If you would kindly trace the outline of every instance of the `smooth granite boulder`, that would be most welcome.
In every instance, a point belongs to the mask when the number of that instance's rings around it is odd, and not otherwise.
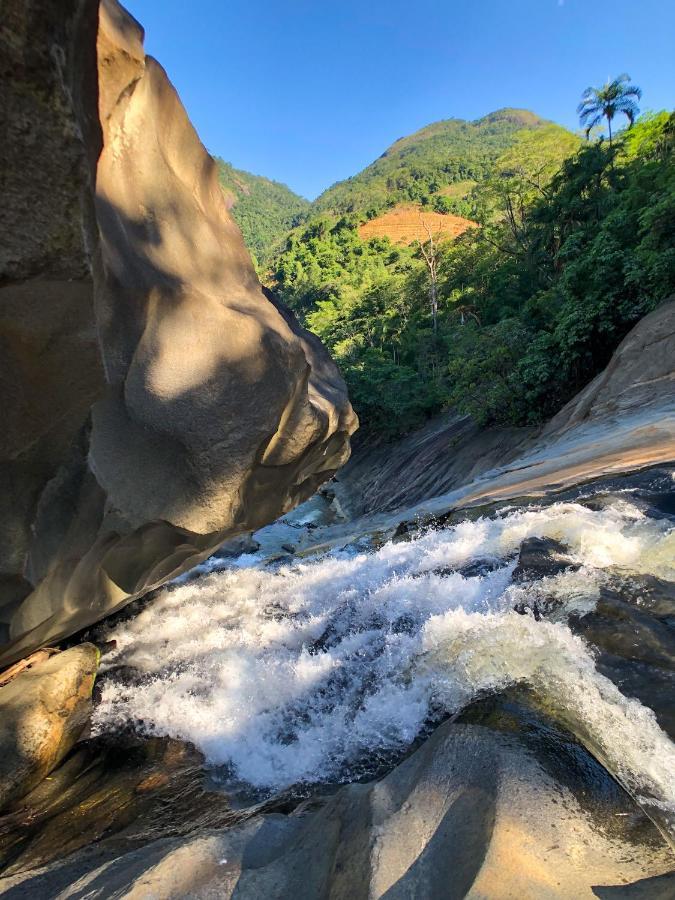
[[[411,898],[558,900],[605,897],[673,896],[672,853],[648,819],[588,755],[564,736],[536,751],[514,721],[507,720],[502,731],[476,724],[445,723],[420,748],[377,783],[345,785],[324,802],[308,800],[290,815],[261,814],[236,827],[198,830],[189,835],[158,840],[139,847],[105,841],[41,868],[0,879],[0,889],[9,900],[46,896],[64,898],[205,898],[335,900],[378,898],[407,900]],[[654,893],[638,893],[646,884]]]
[[[321,344],[301,329],[292,315],[264,295],[239,231],[227,211],[212,159],[204,149],[162,67],[144,53],[142,27],[116,2],[32,0],[28,3],[10,2],[1,37],[3,52],[2,110],[4,133],[0,162],[8,198],[0,225],[5,250],[0,258],[0,338],[4,359],[0,395],[7,422],[0,447],[0,666],[96,622],[135,597],[200,562],[226,539],[265,525],[309,496],[349,458],[349,437],[358,425],[340,375]]]

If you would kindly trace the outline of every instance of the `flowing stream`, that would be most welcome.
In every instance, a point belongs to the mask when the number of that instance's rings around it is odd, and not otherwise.
[[[667,822],[675,817],[675,748],[648,707],[628,697],[598,671],[593,649],[569,628],[569,618],[593,611],[603,588],[613,579],[647,575],[675,582],[675,530],[672,516],[650,516],[627,490],[604,503],[560,502],[508,509],[373,549],[365,541],[310,559],[271,564],[258,554],[244,556],[215,571],[210,563],[198,579],[168,586],[138,616],[113,627],[105,636],[118,642],[115,652],[105,658],[107,671],[95,720],[99,732],[132,725],[144,732],[191,740],[204,754],[208,763],[234,782],[271,793],[298,784],[350,780],[411,744],[429,723],[464,707],[476,697],[514,685],[525,685],[564,720],[632,795]],[[551,537],[565,544],[577,566],[539,580],[513,582],[512,576],[524,538]],[[531,614],[536,602],[547,611],[544,617]],[[631,600],[639,607],[642,597],[637,589]]]

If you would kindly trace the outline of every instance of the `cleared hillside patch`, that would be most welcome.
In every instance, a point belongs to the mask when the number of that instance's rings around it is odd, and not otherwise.
[[[413,204],[407,204],[398,206],[366,222],[359,227],[358,232],[361,239],[366,240],[376,237],[388,237],[392,243],[409,245],[416,241],[426,242],[431,234],[435,239],[447,240],[453,239],[472,227],[478,227],[477,223],[457,215],[438,213]]]

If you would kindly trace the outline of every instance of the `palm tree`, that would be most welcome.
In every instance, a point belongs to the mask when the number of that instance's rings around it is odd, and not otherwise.
[[[642,92],[639,87],[630,83],[630,76],[624,73],[600,88],[589,87],[584,92],[580,103],[577,109],[580,119],[580,123],[585,129],[587,139],[592,129],[601,123],[602,119],[606,118],[608,125],[610,147],[612,142],[612,120],[617,113],[623,113],[627,118],[631,127],[639,111],[636,101],[641,98]]]

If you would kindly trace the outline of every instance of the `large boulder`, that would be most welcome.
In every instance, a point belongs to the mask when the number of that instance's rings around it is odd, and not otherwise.
[[[0,810],[13,800],[26,794],[53,770],[74,745],[88,721],[91,710],[91,695],[99,658],[98,650],[92,644],[84,643],[54,656],[32,668],[27,669],[0,688]]]
[[[8,898],[59,897],[248,898],[388,898],[474,898],[518,898],[524,900],[560,900],[623,895],[602,892],[625,889],[628,897],[647,883],[654,893],[643,896],[673,896],[672,853],[647,818],[587,754],[560,734],[535,753],[525,731],[508,721],[503,732],[482,725],[447,723],[380,782],[344,786],[324,803],[309,801],[289,815],[267,814],[230,828],[201,830],[187,836],[157,840],[137,849],[104,842],[39,869],[0,879],[0,887]]]
[[[104,376],[96,332],[90,259],[95,233],[92,170],[102,141],[96,113],[96,51],[97,10],[94,4],[71,0],[57,3],[52,0],[11,0],[3,5],[0,33],[0,194],[0,399],[3,419],[0,436],[0,645],[6,642],[15,610],[33,587],[26,571],[36,511],[43,489],[66,460],[96,398],[104,391]]]
[[[261,527],[308,497],[346,461],[356,423],[342,379],[323,347],[264,295],[239,232],[226,209],[213,161],[204,149],[162,67],[144,53],[142,27],[114,0],[102,0],[98,22],[94,0],[11,2],[2,32],[4,135],[0,165],[8,190],[0,227],[7,249],[0,259],[0,335],[5,361],[0,394],[7,421],[0,452],[2,466],[0,579],[0,665],[90,625],[142,593],[200,562],[227,538]]]

